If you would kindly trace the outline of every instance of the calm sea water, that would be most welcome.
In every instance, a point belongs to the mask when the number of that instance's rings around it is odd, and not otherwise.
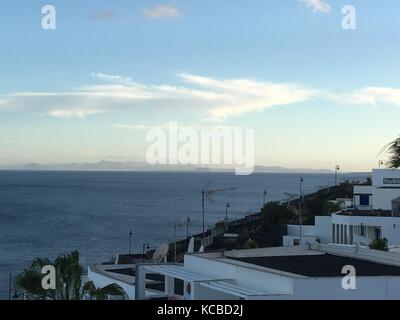
[[[200,232],[202,227],[201,212],[201,189],[237,188],[233,190],[217,193],[206,202],[206,224],[210,225],[225,218],[225,203],[230,202],[229,218],[241,217],[250,211],[257,211],[262,205],[264,189],[268,190],[268,200],[284,200],[288,193],[298,194],[300,174],[254,174],[250,176],[236,176],[230,173],[153,173],[123,172],[21,172],[0,171],[0,299],[8,298],[8,278],[10,273],[17,275],[36,256],[54,258],[59,254],[76,249],[80,250],[82,263],[85,267],[90,263],[101,263],[120,253],[128,253],[129,243],[129,230],[134,231],[132,250],[141,253],[143,242],[155,246],[163,242],[174,240],[174,219],[182,220],[186,216],[191,216],[190,233]],[[303,174],[305,192],[313,192],[316,186],[332,185],[334,178],[332,174]],[[339,179],[364,179],[363,175],[342,175]],[[186,237],[186,227],[178,231],[178,236],[182,238]]]

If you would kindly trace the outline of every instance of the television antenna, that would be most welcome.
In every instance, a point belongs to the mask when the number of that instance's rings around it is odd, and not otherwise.
[[[203,239],[205,235],[205,201],[208,200],[212,200],[213,195],[220,192],[236,190],[238,188],[234,187],[230,187],[232,188],[211,189],[206,188],[202,190],[201,194],[202,210],[202,235]]]

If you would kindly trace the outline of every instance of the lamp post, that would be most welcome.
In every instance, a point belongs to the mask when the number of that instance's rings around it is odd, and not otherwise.
[[[225,208],[226,210],[225,225],[225,231],[227,230],[228,218],[228,209],[230,206],[229,202],[226,202]]]
[[[382,165],[385,163],[381,160],[379,160],[379,164],[378,165],[380,170],[381,166]]]
[[[186,218],[186,230],[187,240],[189,237],[189,224],[191,220],[189,216]]]
[[[202,237],[204,240],[205,232],[205,190],[202,190]]]
[[[337,186],[337,173],[340,169],[339,165],[336,165],[335,168],[335,186]]]
[[[8,297],[10,301],[12,298],[11,294],[12,288],[12,275],[10,272],[9,277],[9,297]]]
[[[146,247],[147,245],[147,250],[151,249],[150,248],[150,247],[149,243],[144,243],[142,249],[142,261],[144,264],[145,254]]]
[[[129,234],[129,254],[131,254],[131,242],[133,233],[130,229]]]
[[[266,198],[267,192],[265,189],[263,192],[263,206],[265,206],[266,202]]]
[[[300,177],[300,190],[299,207],[299,217],[300,233],[299,237],[300,239],[300,244],[299,242],[300,246],[302,242],[302,210],[303,192],[303,184],[304,180],[303,177]]]

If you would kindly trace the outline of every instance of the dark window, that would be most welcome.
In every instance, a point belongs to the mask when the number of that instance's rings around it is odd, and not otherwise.
[[[369,195],[360,195],[360,205],[365,206],[369,206],[370,202],[369,204]]]
[[[384,184],[400,184],[400,178],[384,178],[383,181]]]

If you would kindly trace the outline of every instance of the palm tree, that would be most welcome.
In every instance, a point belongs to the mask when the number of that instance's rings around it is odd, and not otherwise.
[[[90,300],[106,300],[111,297],[114,297],[120,300],[125,300],[127,299],[127,295],[123,289],[119,286],[116,284],[111,284],[106,286],[102,288],[97,288],[92,281],[87,281],[83,287],[83,292],[89,296]]]
[[[34,299],[57,300],[80,300],[84,298],[85,294],[89,294],[91,293],[86,291],[93,286],[82,285],[83,268],[79,263],[79,251],[74,251],[68,254],[63,254],[59,256],[53,261],[46,258],[35,258],[29,268],[24,270],[21,274],[16,277],[15,283],[17,288],[29,294]],[[43,275],[41,272],[42,268],[47,265],[53,265],[56,271],[56,290],[46,290],[42,288],[42,282]],[[109,288],[97,289],[103,293],[104,297],[107,297],[115,295],[121,298],[121,292],[126,293],[119,286],[116,285]],[[117,286],[121,291],[116,290]]]
[[[396,168],[400,168],[400,137],[389,143],[382,149],[381,153],[386,152],[390,154],[390,158],[388,162],[389,169],[390,168],[394,169]]]

